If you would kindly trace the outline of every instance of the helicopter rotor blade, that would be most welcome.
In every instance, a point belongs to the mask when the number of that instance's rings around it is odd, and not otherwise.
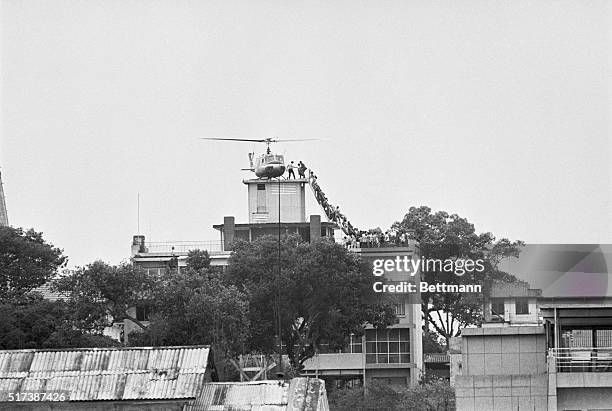
[[[246,139],[228,138],[200,138],[206,140],[225,141],[231,141],[250,142],[265,142],[268,140],[264,139]]]
[[[273,139],[275,140],[271,140],[271,142],[289,142],[306,141],[317,141],[320,139]]]

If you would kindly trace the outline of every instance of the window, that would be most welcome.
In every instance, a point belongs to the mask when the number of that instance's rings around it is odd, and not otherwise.
[[[395,311],[395,314],[398,316],[404,316],[406,315],[405,310],[405,304],[401,303],[397,304],[396,303],[394,307]]]
[[[257,213],[266,213],[267,209],[266,208],[266,188],[265,184],[257,184]]]
[[[342,350],[343,353],[362,353],[363,351],[362,337],[352,334],[351,333],[349,342],[348,347]]]
[[[515,311],[517,315],[520,315],[529,314],[529,307],[528,300],[525,298],[517,298],[516,301],[515,305],[516,307]]]
[[[492,299],[491,302],[491,314],[494,316],[498,316],[503,317],[505,313],[505,308],[503,299]]]
[[[144,303],[143,303],[136,306],[136,320],[141,321],[149,321],[152,309],[151,305]]]
[[[410,352],[409,329],[403,328],[398,329],[378,330],[366,330],[366,363],[410,363]]]

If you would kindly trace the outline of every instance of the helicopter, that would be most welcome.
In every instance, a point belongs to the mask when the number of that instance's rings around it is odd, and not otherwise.
[[[227,141],[252,142],[266,143],[266,153],[264,154],[258,155],[255,160],[255,152],[249,153],[250,168],[242,170],[254,172],[257,177],[270,179],[282,176],[285,172],[286,168],[283,154],[275,154],[271,152],[270,143],[283,142],[306,141],[311,141],[317,139],[275,139],[271,138],[259,139],[245,139],[223,138],[201,138],[206,140]]]

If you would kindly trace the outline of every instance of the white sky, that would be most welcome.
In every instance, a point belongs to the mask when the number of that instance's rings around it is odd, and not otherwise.
[[[533,243],[612,243],[611,153],[611,77],[612,16],[610,3],[602,1],[473,1],[469,2],[389,1],[13,1],[3,0],[1,10],[1,131],[0,160],[10,223],[43,231],[47,239],[65,250],[73,266],[101,259],[114,263],[129,257],[131,237],[137,230],[137,193],[141,194],[141,231],[151,240],[209,240],[218,238],[212,224],[221,223],[224,215],[236,215],[238,222],[247,222],[246,189],[241,182],[250,144],[204,142],[199,136],[306,138],[320,138],[324,141],[277,145],[278,150],[313,167],[326,194],[359,228],[388,227],[412,206],[425,205],[466,216],[480,230]]]

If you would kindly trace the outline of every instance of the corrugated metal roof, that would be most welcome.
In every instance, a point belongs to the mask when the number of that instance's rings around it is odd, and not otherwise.
[[[424,362],[427,363],[446,363],[450,362],[450,355],[447,353],[425,353],[424,356]]]
[[[271,411],[329,411],[324,382],[320,379],[296,378],[290,381],[260,381],[240,383],[215,383],[205,384],[199,397],[190,405],[185,406],[187,411],[258,411],[262,410]]]
[[[195,398],[208,376],[210,348],[206,346],[186,346],[184,347],[162,347],[100,348],[65,350],[16,350],[0,351],[0,393],[32,391],[45,392],[66,391],[70,393],[70,400],[85,401],[98,400],[170,399]]]

